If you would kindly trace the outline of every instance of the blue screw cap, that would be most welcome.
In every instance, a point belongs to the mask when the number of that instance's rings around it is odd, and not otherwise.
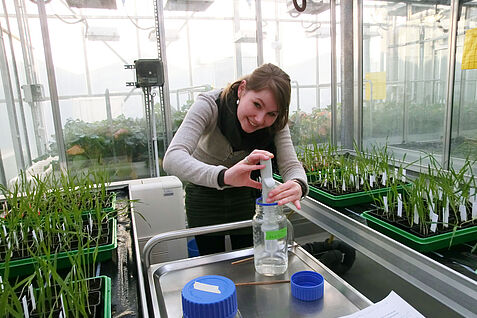
[[[322,275],[316,272],[310,271],[301,271],[294,273],[291,277],[291,292],[294,297],[300,300],[305,301],[314,301],[322,298],[324,290],[324,279]]]
[[[182,306],[184,318],[234,318],[237,312],[237,301],[236,290],[234,282],[226,277],[215,275],[208,275],[193,279],[186,284],[182,290]]]

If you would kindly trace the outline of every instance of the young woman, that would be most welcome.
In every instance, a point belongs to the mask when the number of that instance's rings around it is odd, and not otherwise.
[[[255,201],[260,184],[255,177],[264,166],[259,164],[260,160],[269,160],[275,158],[279,171],[285,182],[269,192],[267,202],[277,202],[281,205],[291,202],[300,210],[300,199],[307,194],[308,190],[306,175],[295,153],[287,123],[291,89],[289,76],[278,67],[272,64],[265,64],[256,69],[253,73],[233,83],[224,89],[205,93],[198,96],[175,135],[165,155],[163,163],[165,171],[187,182],[185,203],[188,225],[192,227],[219,224],[251,219],[255,211]],[[199,251],[201,255],[225,251],[224,233],[206,235],[196,236]],[[248,247],[254,245],[250,229],[240,229],[229,232],[233,249]]]

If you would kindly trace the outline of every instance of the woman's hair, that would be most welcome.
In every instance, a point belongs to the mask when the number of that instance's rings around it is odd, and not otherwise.
[[[281,68],[269,63],[261,66],[254,70],[251,74],[247,75],[228,85],[223,91],[221,95],[221,101],[228,103],[235,103],[238,98],[238,88],[241,82],[244,80],[246,81],[246,90],[260,91],[264,89],[270,89],[278,106],[278,115],[276,120],[272,126],[270,127],[272,132],[276,132],[284,128],[288,121],[288,112],[289,108],[291,91],[290,78]]]

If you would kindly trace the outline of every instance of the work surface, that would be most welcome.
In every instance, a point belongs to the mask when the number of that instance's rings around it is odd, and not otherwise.
[[[239,311],[245,317],[338,317],[356,312],[370,305],[370,301],[299,247],[295,246],[289,249],[289,267],[285,274],[274,277],[267,277],[257,274],[254,269],[253,261],[232,265],[232,262],[252,255],[253,249],[243,250],[153,265],[151,266],[148,274],[153,280],[150,293],[157,296],[153,301],[155,317],[181,317],[181,291],[184,285],[193,278],[205,275],[221,275],[229,278],[236,283],[279,280],[288,280],[293,273],[304,270],[311,270],[321,273],[325,279],[324,296],[321,300],[310,302],[300,301],[292,297],[289,283],[267,285],[237,286],[237,294]]]

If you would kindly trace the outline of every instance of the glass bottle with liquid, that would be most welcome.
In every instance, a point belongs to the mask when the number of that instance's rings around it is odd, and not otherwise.
[[[280,275],[286,272],[288,265],[287,227],[287,219],[283,212],[283,208],[276,203],[266,203],[262,201],[262,198],[258,198],[256,202],[256,212],[252,223],[253,229],[254,251],[254,258],[255,270],[260,274],[267,276],[273,276]]]

